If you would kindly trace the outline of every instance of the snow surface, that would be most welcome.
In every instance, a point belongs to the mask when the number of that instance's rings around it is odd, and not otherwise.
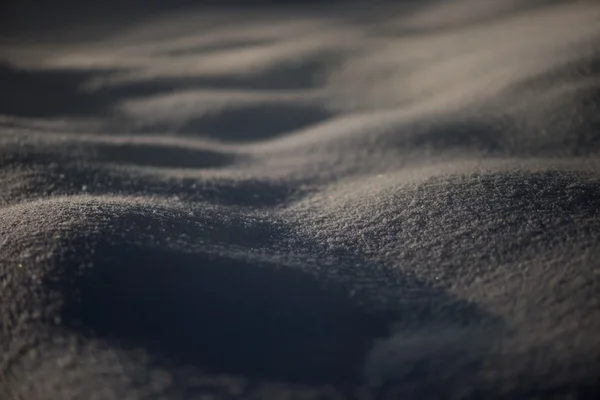
[[[37,40],[17,35],[0,40],[0,399],[274,399],[597,398],[600,369],[600,2],[588,1],[447,0],[343,6],[244,8],[198,8],[115,25],[92,34],[81,27]]]

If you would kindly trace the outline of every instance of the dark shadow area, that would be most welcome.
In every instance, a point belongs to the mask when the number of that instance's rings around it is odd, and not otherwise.
[[[78,116],[97,116],[107,112],[112,104],[111,99],[101,96],[90,96],[80,90],[83,84],[92,77],[97,75],[97,71],[57,70],[32,70],[16,69],[6,64],[0,63],[0,86],[2,90],[0,97],[0,114],[4,114],[21,117],[43,117]]]
[[[569,125],[563,127],[566,133],[576,132],[566,137],[573,136],[575,140],[565,140],[567,147],[571,153],[577,156],[584,156],[593,154],[600,155],[600,86],[597,82],[595,86],[589,85],[590,87],[582,93],[579,93],[579,98],[572,107],[580,112],[572,119],[565,118]]]
[[[484,117],[470,120],[459,117],[448,121],[436,122],[430,124],[420,123],[403,127],[402,130],[394,132],[395,137],[389,137],[390,141],[403,151],[430,150],[441,154],[456,151],[473,152],[489,156],[530,157],[555,157],[592,156],[600,152],[600,87],[591,86],[584,89],[574,89],[561,94],[566,102],[558,102],[558,106],[545,102],[546,98],[541,98],[539,103],[530,102],[522,105],[520,109],[496,116],[484,111]],[[542,128],[527,125],[527,119],[522,117],[521,113],[528,114],[533,120],[537,119]],[[557,94],[547,92],[548,96]]]
[[[112,194],[142,196],[175,196],[182,201],[195,203],[202,202],[218,205],[256,208],[277,207],[282,206],[306,194],[306,190],[300,189],[300,182],[272,182],[265,180],[239,180],[222,179],[164,178],[147,174],[135,174],[117,170],[107,170],[103,168],[83,168],[76,171],[65,171],[65,185],[61,187],[55,178],[51,191],[53,195],[61,193],[68,194],[82,193],[81,188],[85,184],[85,193],[92,195]],[[60,170],[56,170],[57,176],[62,174]]]
[[[76,320],[101,337],[126,340],[135,345],[142,345],[152,352],[180,365],[193,364],[214,373],[240,374],[249,378],[317,384],[332,383],[341,384],[356,383],[360,378],[362,358],[372,339],[386,333],[385,322],[371,317],[333,288],[327,288],[308,274],[291,268],[199,254],[191,255],[159,249],[138,248],[131,246],[96,247],[95,268],[84,275],[75,285],[82,297],[77,305],[71,298],[64,316],[67,324]]]
[[[221,141],[248,142],[276,137],[283,134],[302,129],[314,124],[320,123],[331,117],[332,113],[319,106],[311,105],[296,105],[282,103],[278,104],[271,103],[267,104],[249,105],[243,108],[224,110],[218,114],[208,115],[189,121],[178,129],[179,133],[210,137]]]
[[[308,384],[331,384],[341,387],[361,386],[365,357],[376,339],[387,337],[393,322],[418,323],[419,328],[451,323],[461,326],[479,323],[487,317],[474,306],[463,303],[406,276],[397,289],[411,291],[415,297],[387,310],[375,310],[361,303],[361,295],[350,296],[348,287],[295,267],[207,254],[175,251],[159,246],[148,247],[123,244],[122,239],[106,237],[95,244],[90,269],[80,270],[82,252],[73,253],[71,262],[63,260],[64,277],[51,283],[65,298],[63,324],[87,336],[98,336],[124,346],[142,346],[159,359],[173,365],[194,365],[210,373],[239,375],[258,380]],[[402,378],[420,381],[432,371],[426,366],[451,361],[446,355],[430,354],[413,367],[413,372]],[[459,371],[461,380],[476,372],[476,361],[472,369]],[[173,232],[181,231],[181,227],[172,226]]]
[[[495,119],[486,123],[475,121],[455,121],[444,123],[435,124],[430,126],[418,126],[414,128],[408,137],[405,135],[400,135],[396,142],[400,146],[410,149],[430,149],[438,151],[449,151],[458,149],[479,151],[490,154],[500,154],[509,151],[508,145],[506,137],[507,131],[510,127],[508,121],[502,121]]]
[[[254,380],[318,385],[331,384],[339,388],[354,388],[364,384],[363,375],[366,357],[377,339],[386,339],[395,330],[418,332],[455,327],[466,332],[466,348],[479,326],[494,324],[498,335],[502,324],[473,304],[460,300],[396,269],[341,254],[333,265],[312,261],[295,264],[273,261],[280,258],[256,258],[255,249],[277,249],[290,233],[274,219],[268,222],[230,213],[224,218],[216,212],[200,217],[164,211],[158,213],[142,205],[132,205],[117,212],[113,206],[94,207],[94,214],[85,218],[85,225],[94,226],[102,220],[102,230],[85,235],[86,228],[63,236],[63,253],[55,258],[55,270],[45,278],[44,284],[62,299],[62,325],[86,338],[98,337],[125,348],[144,348],[159,362],[171,367],[191,365],[209,373],[239,375]],[[423,383],[434,379],[440,365],[457,365],[453,358],[462,353],[450,349],[442,352],[425,350],[394,384],[415,381],[420,394],[430,391]],[[447,389],[475,378],[481,353],[470,354],[468,365],[450,373],[451,380],[444,380]],[[310,260],[330,258],[320,245],[295,246],[295,251],[307,252]],[[213,254],[210,246],[237,248],[237,256]],[[475,334],[475,340],[486,349],[497,338],[488,334],[483,338]],[[194,243],[205,243],[206,251],[195,248]]]
[[[80,194],[105,195],[157,196],[162,197],[176,196],[182,201],[195,203],[204,202],[217,205],[259,208],[282,206],[306,194],[308,190],[298,181],[281,182],[255,179],[200,178],[164,176],[157,173],[145,173],[124,168],[128,165],[148,165],[156,167],[189,168],[215,168],[228,161],[229,155],[207,153],[207,157],[203,159],[203,152],[190,151],[181,156],[178,149],[172,154],[172,158],[165,161],[162,147],[156,149],[150,146],[150,154],[145,152],[147,148],[140,150],[139,157],[132,160],[128,148],[115,150],[112,146],[99,146],[100,151],[94,152],[95,145],[84,150],[79,146],[63,146],[55,152],[24,146],[5,147],[0,156],[0,168],[12,171],[21,171],[28,177],[23,183],[21,195],[30,198]],[[5,201],[13,202],[20,198],[20,193],[12,193]],[[160,157],[153,158],[152,151],[161,152]],[[114,165],[100,165],[104,162],[110,162]],[[101,154],[108,148],[108,155]]]
[[[0,61],[0,86],[3,92],[0,96],[0,114],[21,117],[47,118],[52,117],[82,117],[105,116],[121,101],[131,98],[152,96],[184,90],[205,89],[268,90],[302,90],[315,87],[321,78],[328,63],[333,62],[332,57],[324,56],[326,59],[299,60],[285,63],[255,74],[240,76],[232,75],[228,76],[222,75],[198,77],[182,77],[160,78],[138,82],[125,82],[112,86],[88,87],[89,82],[95,79],[108,78],[117,71],[95,70],[36,70],[18,69]],[[226,111],[227,115],[203,118],[190,122],[182,131],[198,128],[222,129],[224,138],[241,136],[240,132],[228,133],[232,129],[252,129],[252,125],[260,124],[256,130],[268,132],[259,134],[258,138],[274,136],[273,130],[280,131],[308,125],[328,118],[331,114],[320,107],[311,105],[297,106],[281,104],[269,105],[264,110],[260,104],[243,110],[236,109]],[[223,118],[228,121],[240,117],[240,124],[220,122]]]
[[[233,155],[207,150],[165,145],[137,143],[133,144],[116,144],[94,143],[90,150],[93,155],[92,161],[112,163],[124,165],[178,168],[194,169],[205,168],[212,168],[223,167],[232,164],[235,157]]]
[[[187,201],[207,201],[216,204],[231,206],[240,206],[256,208],[275,207],[283,206],[294,200],[306,195],[308,190],[301,187],[302,182],[271,182],[267,180],[257,180],[257,179],[238,181],[230,180],[217,180],[206,182],[201,182],[191,179],[186,179],[181,182],[182,194],[181,198]]]
[[[33,31],[58,33],[64,35],[68,34],[68,28],[75,26],[81,27],[91,23],[101,23],[105,26],[125,26],[132,23],[159,17],[167,13],[203,9],[214,9],[218,10],[227,9],[251,10],[260,9],[267,10],[275,8],[282,10],[288,7],[301,11],[332,5],[360,4],[362,0],[285,0],[281,1],[271,0],[172,0],[167,2],[162,0],[107,0],[103,1],[57,0],[49,3],[32,0],[8,0],[1,3],[0,10],[0,33],[15,35],[33,35]],[[384,3],[390,0],[370,0],[375,3]]]

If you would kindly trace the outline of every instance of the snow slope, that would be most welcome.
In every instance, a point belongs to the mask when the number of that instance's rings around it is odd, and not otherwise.
[[[35,40],[16,35],[0,41],[0,399],[272,399],[597,398],[600,369],[600,2],[586,1],[448,0],[443,1],[251,8],[195,8],[104,28],[98,36],[80,28]]]

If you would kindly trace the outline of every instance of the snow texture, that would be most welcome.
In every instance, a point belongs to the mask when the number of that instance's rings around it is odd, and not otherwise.
[[[139,19],[71,28],[36,39],[18,32],[0,41],[0,398],[29,400],[194,399],[594,399],[598,394],[600,348],[600,2],[591,1],[444,0],[434,1],[316,4],[261,8],[201,7]]]

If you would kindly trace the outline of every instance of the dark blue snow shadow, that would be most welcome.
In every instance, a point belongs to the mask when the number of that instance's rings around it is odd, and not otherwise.
[[[94,87],[89,82],[106,79],[120,71],[112,70],[82,69],[54,69],[50,70],[28,69],[20,69],[0,60],[0,86],[3,92],[0,96],[0,114],[21,117],[35,117],[39,118],[62,117],[108,116],[121,101],[132,98],[143,98],[181,90],[207,89],[216,90],[222,89],[257,90],[290,90],[305,89],[317,86],[327,67],[336,61],[332,55],[323,55],[308,59],[295,59],[249,76],[221,75],[212,76],[166,77]],[[328,111],[316,106],[300,106],[288,111],[284,104],[282,109],[276,108],[267,111],[269,116],[259,110],[259,117],[248,120],[256,110],[249,110],[247,114],[236,109],[232,112],[241,114],[242,121],[237,123],[237,127],[250,123],[255,124],[266,118],[269,124],[266,129],[277,123],[282,124],[287,118],[292,121],[277,130],[286,130],[294,128],[297,124],[304,125],[320,121],[330,116]],[[222,127],[216,126],[214,122],[207,126],[193,122],[182,130],[187,132],[191,126],[198,125],[193,131],[209,127],[227,130],[223,136],[228,139],[228,124]],[[238,117],[237,115],[228,115],[227,118]],[[246,129],[252,129],[252,125],[246,125]],[[267,132],[258,137],[271,135]],[[212,135],[219,133],[212,130]]]
[[[222,141],[245,142],[268,139],[289,133],[323,122],[334,115],[321,105],[301,104],[289,104],[283,103],[275,103],[248,105],[237,108],[227,109],[217,114],[193,118],[185,123],[177,129],[177,133],[209,137]],[[163,128],[159,126],[158,130],[168,129],[168,125]]]
[[[175,168],[195,169],[214,168],[224,167],[232,164],[236,157],[231,154],[205,149],[180,146],[173,146],[162,144],[126,143],[122,144],[93,143],[89,146],[91,155],[90,160],[94,162],[124,165]]]
[[[49,145],[42,148],[24,144],[6,146],[0,156],[0,168],[27,171],[27,177],[36,183],[23,188],[28,198],[82,194],[95,195],[112,195],[177,197],[184,202],[259,208],[283,206],[306,193],[308,189],[299,181],[281,182],[257,179],[238,180],[234,179],[199,177],[180,177],[157,173],[162,168],[186,169],[190,171],[226,167],[238,159],[237,155],[205,149],[198,149],[175,146],[148,144],[112,144],[92,143],[61,143],[60,147]],[[140,171],[128,167],[149,167],[153,167],[154,173]],[[19,192],[12,192],[18,198]]]
[[[81,87],[91,78],[98,75],[99,71],[63,70],[47,70],[49,71],[17,69],[5,63],[0,62],[0,86],[2,90],[0,97],[0,114],[22,117],[40,117],[38,118],[77,116],[95,116],[102,115],[108,112],[115,99],[108,96],[90,96],[81,91]]]
[[[325,263],[313,262],[298,266],[252,256],[252,250],[237,256],[212,254],[208,251],[193,250],[177,237],[185,237],[235,247],[276,249],[288,234],[284,228],[274,228],[268,223],[248,224],[243,217],[209,227],[186,223],[185,218],[157,219],[149,215],[118,218],[100,234],[67,238],[64,248],[71,249],[57,260],[57,270],[47,284],[64,299],[63,324],[87,337],[102,337],[124,347],[141,346],[169,365],[194,365],[207,372],[240,375],[261,381],[279,381],[312,385],[327,384],[348,388],[362,386],[366,358],[377,339],[386,338],[394,327],[456,326],[464,328],[497,322],[476,307],[385,266],[374,267],[367,261],[340,259],[335,278],[330,278]],[[440,356],[427,353],[415,363],[412,373],[398,378],[422,382],[436,378],[428,366],[449,361],[454,352]],[[461,381],[475,378],[477,359],[458,372]],[[373,295],[405,299],[384,307]],[[395,282],[392,288],[386,282],[391,279]],[[146,245],[131,244],[145,240]],[[428,389],[417,384],[419,391]]]

